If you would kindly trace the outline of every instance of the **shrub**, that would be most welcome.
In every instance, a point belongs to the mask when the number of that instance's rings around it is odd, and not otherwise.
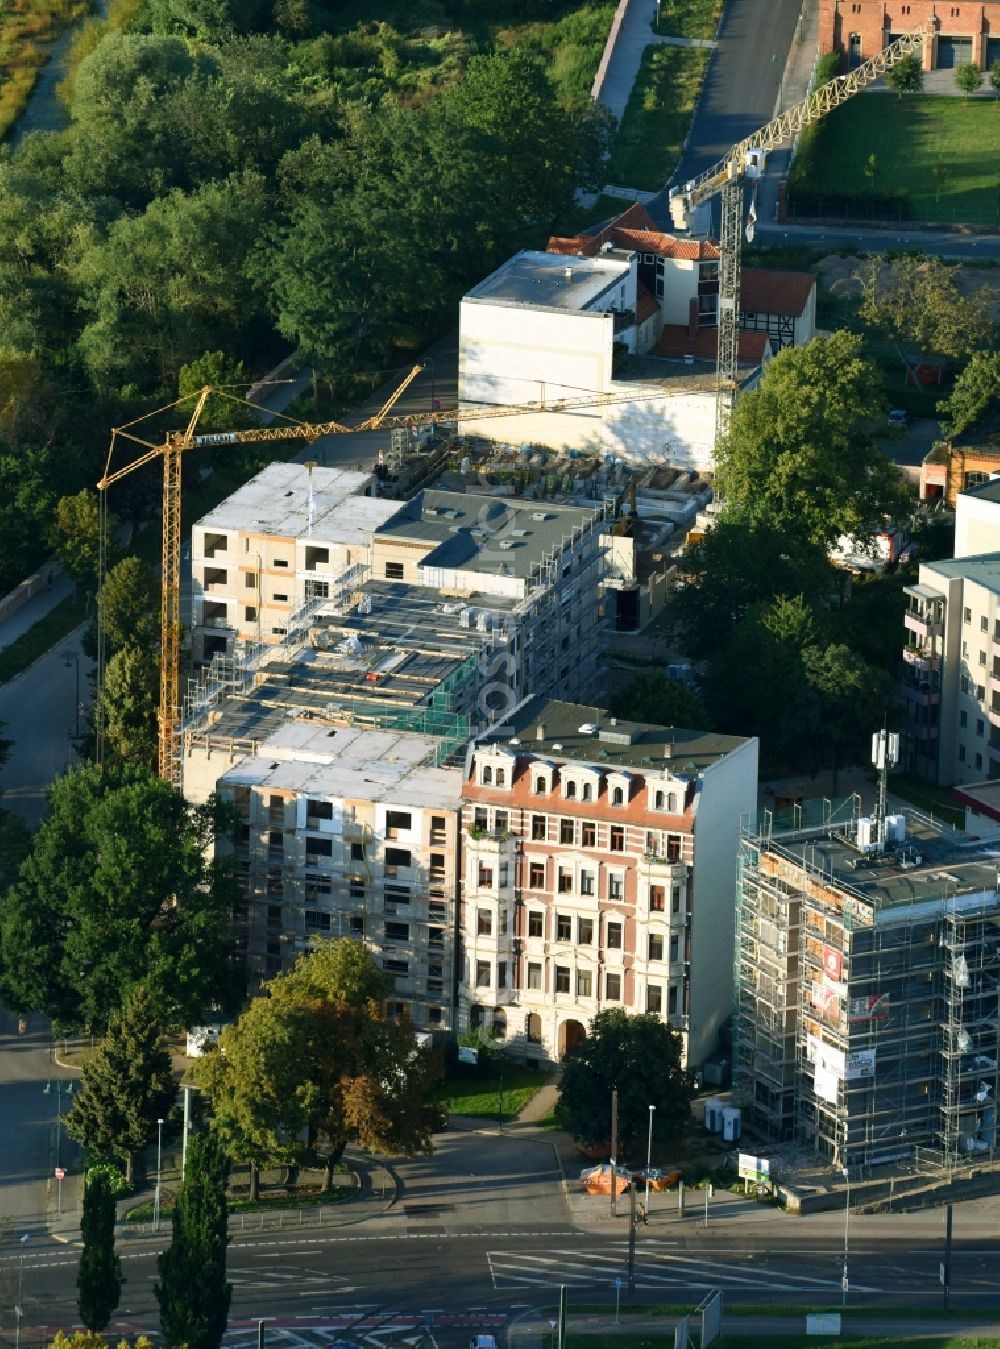
[[[840,73],[841,57],[838,52],[832,51],[826,53],[820,57],[816,67],[816,75],[815,82],[817,87],[830,82]]]
[[[85,1183],[89,1184],[95,1176],[100,1175],[106,1177],[109,1187],[114,1198],[121,1198],[130,1193],[132,1189],[125,1176],[116,1163],[109,1160],[100,1160],[88,1166],[85,1177]]]

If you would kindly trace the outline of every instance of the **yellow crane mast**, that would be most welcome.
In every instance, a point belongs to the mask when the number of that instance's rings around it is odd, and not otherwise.
[[[423,367],[416,364],[376,414],[351,427],[336,421],[309,424],[277,413],[211,386],[112,431],[105,471],[97,486],[101,494],[101,552],[100,575],[103,582],[107,527],[107,489],[131,473],[156,460],[163,460],[160,694],[158,709],[158,772],[162,778],[180,787],[181,525],[182,456],[188,451],[202,446],[276,442],[299,438],[311,443],[326,435],[383,430],[458,421],[468,422],[542,412],[558,413],[645,400],[650,393],[598,394],[513,405],[485,405],[467,409],[387,415]],[[209,396],[222,396],[264,414],[277,416],[283,424],[227,432],[196,434],[196,429]],[[190,401],[195,401],[184,431],[169,432],[160,444],[143,438],[132,428]],[[103,713],[100,694],[103,684],[104,656],[103,625],[98,611],[97,707],[98,758],[103,757]],[[144,451],[121,468],[111,468],[115,449],[120,438],[138,444]],[[678,396],[685,391],[659,390],[655,396]]]
[[[738,371],[741,253],[744,207],[744,181],[761,177],[767,154],[792,140],[808,125],[822,118],[919,49],[932,35],[932,27],[925,26],[903,34],[866,62],[816,89],[812,94],[735,144],[720,161],[669,193],[669,208],[674,228],[686,232],[694,208],[719,193],[721,198],[717,371],[716,447],[727,432],[734,402]]]

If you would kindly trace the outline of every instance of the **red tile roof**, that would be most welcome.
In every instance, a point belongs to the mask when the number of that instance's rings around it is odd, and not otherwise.
[[[743,268],[741,275],[741,308],[752,312],[776,314],[797,317],[801,315],[816,284],[815,276],[807,273],[763,269]]]
[[[559,254],[597,256],[605,242],[626,250],[654,253],[666,257],[696,260],[713,260],[719,257],[719,248],[706,240],[679,239],[659,231],[646,209],[641,203],[636,203],[598,232],[570,237],[553,236],[548,240],[547,251]]]
[[[686,355],[692,355],[697,358],[715,361],[717,354],[718,329],[712,327],[704,327],[699,329],[693,340],[689,336],[687,327],[682,325],[666,325],[662,331],[660,341],[653,354],[678,359]],[[763,361],[768,343],[767,335],[763,332],[741,331],[739,335],[739,360],[742,365],[759,365]]]

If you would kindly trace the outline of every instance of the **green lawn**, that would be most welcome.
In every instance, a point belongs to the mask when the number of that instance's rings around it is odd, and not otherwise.
[[[78,593],[63,600],[0,653],[0,684],[6,683],[25,670],[59,641],[75,629],[86,618],[86,600],[81,588]]]
[[[874,1349],[878,1346],[892,1346],[896,1349],[986,1349],[1000,1345],[1000,1341],[988,1338],[948,1337],[919,1338],[795,1335],[766,1336],[751,1334],[724,1334],[712,1342],[721,1349],[743,1349],[746,1345],[758,1349],[766,1343],[768,1349],[834,1349]],[[568,1349],[657,1349],[665,1343],[664,1334],[645,1336],[607,1333],[603,1334],[567,1334]],[[736,1315],[744,1313],[741,1307]]]
[[[658,34],[699,39],[713,39],[723,8],[722,0],[661,0],[659,20],[653,27]]]
[[[957,97],[922,95],[903,96],[868,94],[853,98],[803,135],[790,182],[790,197],[797,191],[862,196],[871,190],[880,194],[907,193],[913,220],[1000,225],[1000,109],[994,100],[967,101]],[[865,176],[870,155],[875,155],[876,169],[873,180]]]
[[[608,181],[620,185],[654,191],[663,187],[677,163],[688,131],[710,53],[707,49],[660,46],[646,47],[640,70],[616,137],[607,176]]]
[[[444,1081],[435,1089],[432,1099],[449,1114],[479,1116],[498,1120],[500,1107],[500,1077],[495,1064],[491,1062],[477,1065],[455,1065],[450,1068]],[[545,1073],[505,1063],[503,1073],[503,1117],[505,1121],[511,1120],[549,1079]]]

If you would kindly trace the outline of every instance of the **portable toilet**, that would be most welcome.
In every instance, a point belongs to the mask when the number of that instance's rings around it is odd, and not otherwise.
[[[723,1101],[714,1097],[708,1099],[705,1104],[705,1113],[704,1118],[705,1126],[711,1133],[721,1133],[723,1129]]]
[[[724,1107],[722,1113],[722,1135],[725,1142],[738,1142],[741,1136],[741,1110],[736,1107]]]

